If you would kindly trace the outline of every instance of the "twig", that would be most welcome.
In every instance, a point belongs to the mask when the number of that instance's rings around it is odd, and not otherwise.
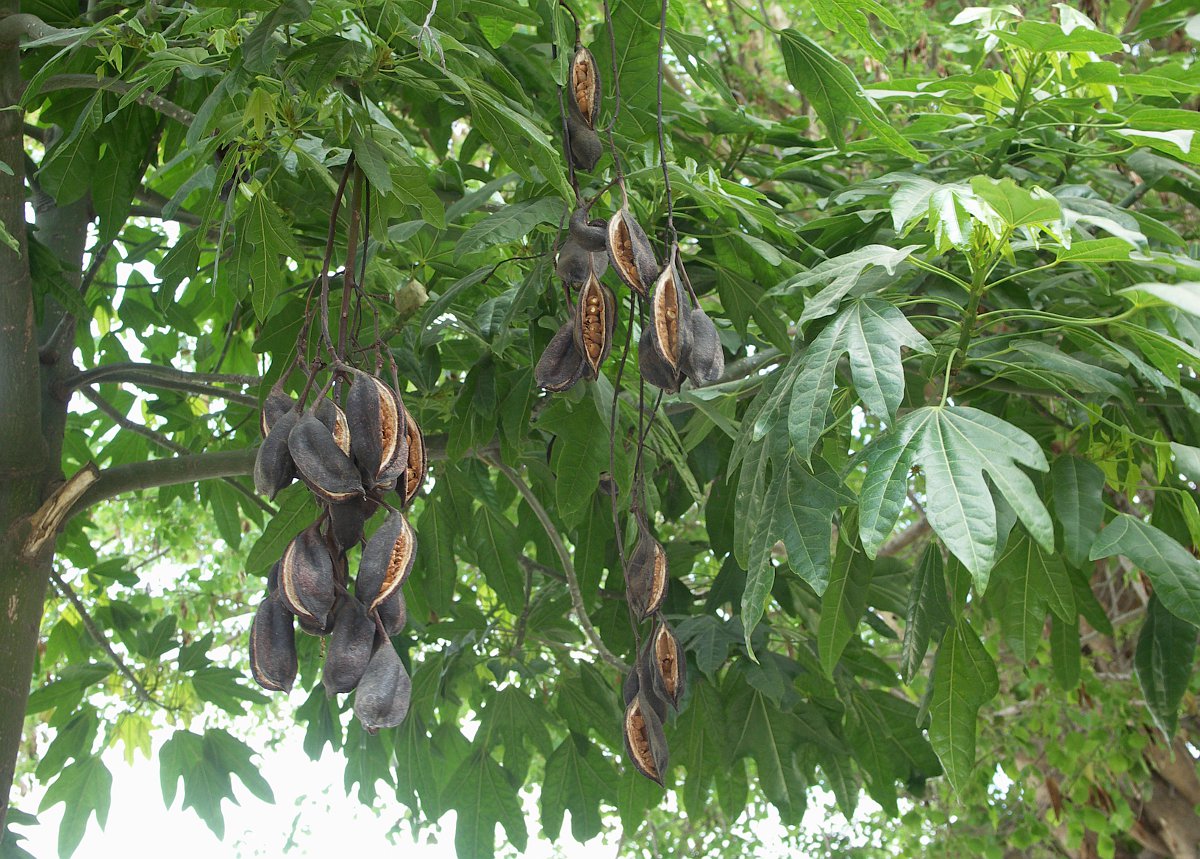
[[[567,577],[547,565],[542,564],[526,555],[521,555],[518,560],[522,567],[531,572],[536,572],[547,577],[563,583],[567,582]],[[601,587],[597,589],[602,598],[613,600],[624,601],[627,596],[623,593]]]
[[[39,94],[68,89],[88,89],[109,91],[124,95],[134,89],[135,85],[122,80],[111,78],[98,78],[90,74],[61,74],[52,76],[42,82],[38,90]],[[196,116],[190,111],[148,90],[136,96],[135,101],[156,111],[186,126],[192,125]]]
[[[497,459],[481,454],[481,460],[505,475],[523,497],[538,518],[553,546],[565,573],[574,611],[582,629],[602,660],[623,674],[629,671],[629,666],[613,654],[604,643],[595,629],[586,611],[576,572],[569,553],[558,531],[545,508],[530,487],[514,470]]]
[[[249,375],[189,372],[147,363],[122,362],[84,370],[62,380],[56,387],[56,392],[63,396],[80,387],[102,383],[129,383],[144,387],[177,390],[201,395],[218,397],[250,407],[258,407],[258,401],[256,396],[229,389],[216,387],[217,383],[237,385],[244,387],[255,386],[261,383],[261,377]]]

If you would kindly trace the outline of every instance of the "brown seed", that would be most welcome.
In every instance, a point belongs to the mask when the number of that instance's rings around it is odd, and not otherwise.
[[[656,280],[651,298],[650,328],[652,343],[657,353],[675,374],[679,374],[691,346],[690,306],[685,292],[677,280],[674,266],[668,264]]]
[[[417,549],[416,533],[401,512],[391,512],[368,541],[361,556],[355,591],[357,598],[365,604],[369,612],[374,611],[400,589],[411,573]]]
[[[598,378],[600,365],[611,351],[615,321],[615,299],[611,291],[593,275],[588,278],[580,293],[579,302],[574,314],[575,325],[573,331],[575,346],[585,361],[584,375],[591,380]]]
[[[658,697],[671,703],[676,710],[686,687],[686,660],[681,646],[673,631],[664,620],[658,626],[651,639],[653,654],[650,674],[653,687]]]
[[[594,129],[599,113],[601,98],[601,91],[598,66],[594,57],[588,49],[579,46],[572,57],[569,68],[569,83],[568,90],[570,106],[576,111],[589,129]]]
[[[534,369],[534,378],[539,387],[552,392],[561,392],[569,389],[581,378],[587,365],[584,357],[575,344],[575,319],[573,317],[558,330],[547,346]]]
[[[424,487],[427,471],[427,453],[422,430],[409,410],[401,406],[406,436],[406,454],[405,467],[397,481],[397,491],[401,498],[401,507],[407,508]]]
[[[618,275],[627,286],[644,296],[648,286],[654,282],[658,272],[658,266],[648,239],[645,233],[627,208],[623,207],[609,219],[607,227],[607,248],[610,259]]]
[[[259,606],[250,630],[250,662],[253,679],[262,687],[272,691],[290,691],[296,677],[298,664],[292,616],[276,597],[268,595]]]
[[[660,609],[665,599],[669,577],[666,554],[664,548],[651,534],[643,516],[638,513],[639,538],[629,558],[626,577],[627,585],[627,599],[638,620],[643,620]]]

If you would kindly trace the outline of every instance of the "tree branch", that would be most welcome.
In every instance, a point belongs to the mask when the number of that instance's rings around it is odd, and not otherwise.
[[[24,40],[37,41],[49,45],[70,45],[88,30],[84,28],[63,29],[47,24],[36,15],[20,13],[8,15],[0,19],[0,47],[7,47],[19,44]]]
[[[517,472],[497,459],[493,459],[486,455],[480,454],[482,460],[505,475],[523,497],[538,518],[553,546],[565,573],[574,611],[582,629],[602,660],[624,675],[630,668],[609,650],[595,629],[586,611],[580,586],[570,555],[558,531],[545,508],[530,487]]]
[[[178,390],[205,396],[219,397],[234,402],[256,408],[259,404],[256,396],[229,389],[216,387],[217,383],[245,386],[259,385],[261,377],[246,375],[189,372],[151,364],[127,362],[112,364],[81,371],[66,378],[60,383],[58,393],[63,396],[79,387],[101,383],[113,383],[126,382],[145,387]]]
[[[568,581],[565,575],[544,564],[540,563],[527,555],[521,554],[518,559],[520,565],[529,571],[536,572],[551,579],[564,583]],[[614,600],[624,601],[627,596],[623,593],[601,587],[597,589],[602,598]]]
[[[44,93],[68,89],[89,89],[109,91],[124,95],[137,87],[135,85],[115,78],[98,78],[89,74],[61,74],[52,76],[43,81],[38,91]],[[195,115],[190,111],[148,90],[136,96],[134,100],[186,126],[190,126],[195,120]]]
[[[923,516],[904,530],[887,541],[878,551],[877,556],[889,556],[896,555],[931,531],[931,527],[927,519]]]

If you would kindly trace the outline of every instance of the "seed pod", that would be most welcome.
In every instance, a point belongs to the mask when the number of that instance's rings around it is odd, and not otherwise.
[[[405,596],[402,590],[398,589],[378,604],[375,609],[379,621],[389,637],[399,634],[407,624],[407,608]]]
[[[691,312],[688,318],[691,338],[690,346],[681,369],[694,385],[709,384],[718,381],[724,372],[724,354],[715,324],[698,305]]]
[[[589,129],[594,129],[599,115],[601,99],[601,85],[596,60],[589,50],[580,46],[572,56],[569,68],[568,87],[569,104],[578,114]]]
[[[416,533],[401,512],[391,512],[364,547],[355,586],[355,593],[371,613],[398,591],[411,573],[417,549]]]
[[[396,489],[401,498],[401,508],[407,508],[424,487],[427,471],[427,454],[423,434],[416,420],[408,410],[402,406],[406,440],[406,454],[405,467],[398,477]]]
[[[260,430],[264,440],[276,422],[294,408],[296,402],[277,385],[271,391],[264,402],[260,415]]]
[[[335,503],[363,496],[363,488],[360,474],[347,454],[313,410],[303,416],[289,434],[288,447],[299,473],[314,492],[326,500]],[[348,432],[346,438],[346,450],[349,446]]]
[[[349,426],[350,454],[362,473],[364,484],[372,488],[394,478],[403,470],[407,457],[407,437],[403,431],[401,412],[403,408],[397,393],[373,375],[356,373],[348,395],[346,419]]]
[[[311,409],[319,421],[328,429],[337,445],[348,457],[351,451],[350,430],[348,421],[345,414],[339,406],[328,398],[322,398],[319,402],[315,403]]]
[[[302,620],[319,626],[324,624],[333,606],[335,590],[334,564],[327,545],[318,528],[318,523],[314,523],[294,538],[285,549],[280,568],[280,597],[287,608]]]
[[[276,597],[268,595],[258,607],[250,631],[250,662],[253,679],[263,688],[272,691],[291,691],[297,672],[298,664],[292,616]]]
[[[329,695],[351,692],[358,685],[371,658],[376,634],[376,625],[357,601],[345,599],[338,609],[323,668],[322,681]]]
[[[367,732],[374,733],[380,729],[397,726],[403,721],[408,712],[411,695],[411,680],[391,642],[385,639],[379,644],[358,684],[353,710]]]
[[[605,252],[607,248],[607,223],[601,219],[588,219],[588,210],[581,206],[573,211],[569,221],[569,235],[585,250],[591,252]]]
[[[279,586],[279,577],[282,564],[281,560],[275,562],[268,574],[267,579],[267,595],[272,596],[276,594]]]
[[[648,640],[638,657],[637,661],[623,682],[622,694],[624,706],[628,706],[639,694],[643,687],[648,690],[647,701],[661,722],[666,720],[667,714],[667,702],[654,693],[653,684],[649,678],[653,669],[649,666],[650,641]],[[647,682],[643,685],[642,680],[643,675],[647,678]]]
[[[290,434],[301,418],[296,410],[289,410],[272,424],[264,441],[257,454],[254,469],[254,479],[256,490],[272,499],[296,477],[296,469],[289,445]]]
[[[632,289],[644,296],[648,287],[653,283],[658,275],[658,266],[647,236],[626,207],[622,207],[609,220],[607,226],[607,250],[613,266],[621,280]]]
[[[639,622],[643,620],[660,609],[665,598],[669,578],[666,554],[662,546],[651,534],[643,517],[639,513],[638,518],[639,538],[628,560],[627,579],[627,599]]]
[[[344,502],[329,504],[327,508],[329,515],[329,533],[337,549],[344,552],[361,542],[365,523],[379,507],[379,503],[373,499],[359,497]]]
[[[568,129],[568,140],[572,161],[576,169],[591,173],[594,170],[603,153],[603,146],[599,136],[593,129],[588,127],[583,118],[575,111],[568,111],[567,121]]]
[[[587,251],[577,242],[572,237],[568,237],[559,250],[556,262],[556,274],[565,283],[573,285],[584,283],[592,273],[593,269],[592,260],[592,254]]]
[[[691,344],[690,306],[685,292],[677,280],[674,265],[668,264],[656,280],[651,297],[650,328],[654,350],[674,373],[680,373]]]
[[[336,619],[336,613],[337,603],[322,619],[309,618],[304,616],[298,616],[297,621],[301,631],[311,636],[318,637],[327,637],[333,632]]]
[[[583,374],[586,366],[585,359],[576,346],[574,334],[575,322],[573,317],[558,330],[540,357],[534,372],[535,380],[540,387],[548,391],[559,392],[567,390],[573,386]]]
[[[599,366],[611,351],[615,321],[615,299],[611,291],[592,274],[588,279],[580,293],[574,316],[573,336],[576,348],[585,359],[584,377],[593,380],[599,377]]]
[[[651,637],[651,647],[648,651],[651,656],[649,677],[657,697],[669,702],[677,711],[679,702],[686,688],[686,659],[681,646],[671,627],[663,620]]]
[[[626,753],[638,772],[660,785],[664,785],[664,777],[668,763],[668,750],[661,720],[654,711],[644,692],[640,692],[626,707],[623,722],[623,730]]]
[[[683,374],[673,371],[663,358],[659,355],[653,344],[651,325],[642,330],[638,345],[638,357],[639,369],[644,380],[669,394],[677,393],[680,389],[683,379]]]

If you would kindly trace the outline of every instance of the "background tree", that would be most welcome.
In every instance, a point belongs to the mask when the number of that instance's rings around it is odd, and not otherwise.
[[[171,733],[158,757],[168,804],[179,794],[219,834],[233,776],[260,798],[272,796],[232,718],[253,712],[264,736],[298,722],[309,755],[344,754],[348,789],[378,808],[402,803],[420,827],[455,809],[460,856],[491,855],[497,828],[519,850],[529,836],[518,789],[542,785],[538,826],[556,838],[568,809],[577,839],[620,826],[627,854],[738,855],[769,804],[800,846],[815,835],[797,826],[813,788],[826,788],[847,818],[819,837],[881,854],[1195,856],[1200,838],[1191,671],[1200,616],[1198,366],[1196,10],[1189,2],[964,8],[952,3],[671,3],[660,62],[660,3],[289,2],[3,5],[0,11],[0,535],[0,784],[19,784],[8,824],[30,825],[20,785],[48,784],[43,807],[66,803],[60,850],[68,855],[111,804],[105,748],[149,752],[151,731]],[[431,483],[413,511],[421,548],[409,589],[409,627],[395,639],[414,677],[413,707],[404,725],[370,737],[320,688],[321,642],[300,636],[300,679],[290,699],[269,699],[247,682],[245,632],[269,568],[316,510],[298,485],[268,504],[251,490],[258,404],[288,365],[313,284],[358,262],[372,307],[429,442]],[[553,276],[553,255],[574,194],[562,153],[559,95],[577,26],[598,59],[615,146],[580,184],[605,217],[619,207],[612,151],[621,155],[634,213],[664,255],[667,205],[659,154],[659,103],[681,253],[702,304],[719,322],[727,366],[720,382],[666,397],[645,441],[647,486],[672,576],[666,609],[687,649],[691,690],[667,726],[676,814],[622,758],[618,671],[634,659],[612,509],[625,510],[646,398],[632,372],[617,376],[631,317],[624,311],[600,379],[550,398],[535,389],[531,367],[569,310]],[[363,178],[365,246],[350,240],[352,206],[335,211],[352,158]],[[864,793],[883,810],[855,813]]]

